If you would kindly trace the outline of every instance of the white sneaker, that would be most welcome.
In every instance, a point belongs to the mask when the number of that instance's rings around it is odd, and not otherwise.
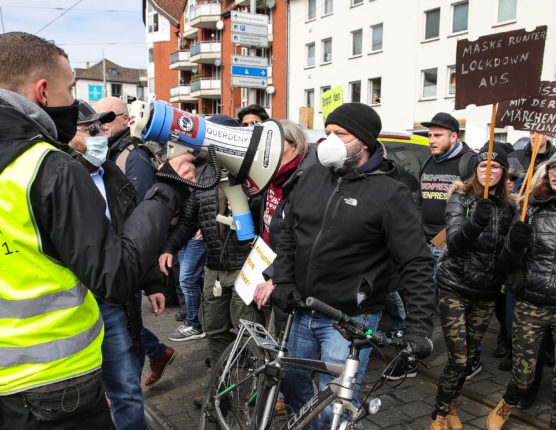
[[[206,335],[202,329],[196,329],[190,326],[180,325],[172,334],[168,336],[168,339],[172,341],[182,341],[200,339],[204,338]]]

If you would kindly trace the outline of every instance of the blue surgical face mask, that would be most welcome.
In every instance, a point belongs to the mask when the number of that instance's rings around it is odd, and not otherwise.
[[[87,151],[83,154],[83,158],[93,165],[99,167],[106,161],[108,150],[108,136],[105,135],[103,136],[85,137],[85,142],[87,147]]]

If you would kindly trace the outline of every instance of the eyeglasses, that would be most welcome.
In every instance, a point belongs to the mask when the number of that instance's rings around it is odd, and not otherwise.
[[[262,123],[260,122],[262,121],[258,121],[252,120],[253,121],[246,122],[242,122],[241,126],[244,127],[254,126],[254,125]]]
[[[548,172],[550,175],[554,175],[556,172],[556,164],[551,165],[548,169]]]
[[[498,164],[491,163],[491,164],[490,168],[491,172],[495,173],[499,172],[502,168],[502,166]],[[479,163],[478,167],[477,165],[477,170],[484,172],[487,170],[487,162],[483,162],[485,163]]]
[[[89,133],[90,136],[96,136],[102,129],[102,131],[106,131],[107,130],[105,126],[104,125],[95,123],[96,124],[92,124],[85,128],[86,127],[77,127],[77,130],[83,132]]]

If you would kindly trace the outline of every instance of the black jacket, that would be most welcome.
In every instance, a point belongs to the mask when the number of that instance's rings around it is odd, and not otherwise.
[[[426,245],[415,204],[407,187],[391,176],[395,171],[391,162],[383,160],[378,168],[368,173],[352,173],[341,179],[334,171],[316,163],[304,172],[289,198],[290,204],[283,222],[281,235],[274,264],[274,280],[278,289],[282,283],[294,283],[303,298],[313,296],[350,315],[372,312],[382,309],[390,281],[391,261],[400,273],[400,281],[406,290],[409,330],[430,336],[432,331],[432,317],[434,313],[434,290],[432,282],[432,257]]]
[[[526,222],[532,226],[533,232],[519,266],[522,273],[517,293],[519,298],[540,306],[556,306],[556,194],[541,202],[531,196],[527,213]]]
[[[522,149],[515,151],[509,154],[507,158],[516,160],[519,164],[513,167],[520,168],[523,176],[529,167],[531,161],[532,153],[532,146],[530,142]],[[553,155],[556,153],[556,147],[554,147],[550,141],[547,141],[547,148],[546,152],[542,153],[538,153],[535,159],[535,169],[540,164],[548,160]]]
[[[183,206],[177,225],[170,233],[164,245],[163,251],[175,255],[193,236],[200,227],[203,238],[207,245],[207,258],[205,266],[212,270],[225,271],[240,270],[251,249],[251,241],[238,241],[237,236],[229,226],[216,221],[216,216],[220,214],[226,216],[232,214],[228,207],[228,202],[222,190],[218,186],[207,190],[194,190]],[[211,184],[215,176],[214,168],[207,163],[203,164],[196,169],[197,183],[201,185]]]
[[[494,197],[490,197],[495,203],[489,224],[483,231],[471,229],[473,238],[467,233],[466,226],[469,230],[470,219],[474,214],[478,197],[470,194],[464,194],[464,184],[459,182],[454,185],[454,190],[447,202],[446,211],[447,247],[438,264],[437,275],[439,288],[455,292],[465,297],[473,299],[494,300],[498,293],[505,278],[505,273],[499,271],[499,255],[503,248],[506,236],[516,211],[516,206],[513,201],[503,204]]]
[[[98,297],[114,303],[124,303],[136,289],[148,268],[157,256],[171,219],[183,204],[183,191],[176,186],[158,182],[151,188],[145,200],[126,221],[120,235],[116,234],[105,216],[105,202],[93,183],[89,174],[80,163],[64,152],[52,151],[43,160],[38,169],[36,177],[31,186],[30,203],[40,236],[43,252],[51,258],[67,267]],[[0,89],[0,171],[32,145],[45,140],[62,149],[68,149],[55,141],[56,133],[54,123],[39,106],[10,91]]]

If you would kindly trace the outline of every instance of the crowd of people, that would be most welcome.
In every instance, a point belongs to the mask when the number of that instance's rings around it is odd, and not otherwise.
[[[146,294],[156,316],[165,310],[165,290],[177,287],[164,279],[179,260],[179,288],[186,301],[179,325],[167,338],[173,342],[206,340],[208,347],[207,367],[215,366],[242,318],[281,329],[284,314],[296,308],[288,345],[288,355],[343,363],[349,353],[348,344],[327,316],[303,306],[304,299],[312,295],[376,331],[386,308],[399,318],[390,335],[405,339],[419,359],[432,353],[433,320],[438,311],[448,358],[439,379],[430,430],[462,430],[456,403],[466,381],[481,371],[481,341],[494,315],[500,321],[499,356],[511,361],[511,378],[502,399],[486,420],[489,430],[502,429],[513,408],[526,405],[538,389],[543,354],[554,350],[551,335],[556,332],[556,285],[554,281],[556,246],[556,150],[547,137],[531,133],[531,145],[513,153],[507,144],[496,142],[474,151],[460,139],[459,123],[450,113],[439,112],[427,123],[431,156],[422,167],[416,200],[401,179],[400,168],[387,158],[378,137],[383,124],[375,109],[361,103],[343,103],[325,119],[326,139],[312,144],[301,126],[285,119],[280,122],[284,137],[281,162],[265,192],[250,201],[256,232],[277,255],[263,273],[265,281],[256,286],[252,303],[246,304],[233,285],[252,247],[252,240],[239,240],[231,226],[217,221],[217,215],[228,216],[233,209],[221,187],[189,188],[171,177],[207,185],[219,174],[212,163],[188,154],[164,161],[147,143],[130,136],[128,107],[119,97],[104,97],[93,106],[72,96],[74,80],[65,51],[42,39],[24,32],[0,34],[0,214],[4,252],[0,261],[0,351],[0,429],[38,429],[89,428],[146,429],[141,381],[145,355],[151,369],[144,385],[155,385],[178,354],[142,325],[141,300]],[[309,371],[288,368],[281,389],[287,413],[296,413],[313,395],[316,387]],[[206,120],[225,127],[254,127],[270,118],[263,107],[251,104],[239,112],[238,119],[217,113]],[[333,411],[330,405],[306,427],[311,430],[328,429]],[[387,378],[416,377],[417,370],[400,365]],[[371,358],[370,348],[360,352],[359,386]],[[523,176],[531,182],[530,198],[517,196]],[[539,146],[534,175],[527,175],[535,143]],[[333,378],[322,374],[317,381],[321,388]],[[551,428],[556,428],[556,408],[553,404]]]

